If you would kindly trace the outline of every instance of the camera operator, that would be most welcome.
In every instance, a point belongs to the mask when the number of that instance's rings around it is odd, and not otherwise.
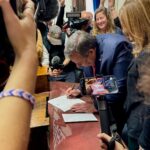
[[[81,11],[83,12],[71,12],[70,14],[70,12],[66,14],[66,16],[68,19],[68,21],[64,23],[63,27],[63,31],[67,34],[67,37],[72,36],[70,35],[76,31],[76,30],[80,30],[90,33],[93,27],[93,21],[92,23],[93,15],[91,12],[85,11]],[[67,39],[66,40],[67,42]]]
[[[82,26],[81,30],[85,31],[89,33],[90,33],[93,27],[93,14],[91,12],[87,11],[82,11],[81,14],[81,19],[87,19],[88,21],[88,23],[86,25]]]
[[[71,61],[70,63],[70,59],[67,59],[64,55],[64,44],[61,37],[62,32],[60,27],[56,25],[54,25],[50,27],[49,30],[47,37],[51,48],[48,50],[49,54],[49,63],[50,67],[49,72],[50,77],[49,78],[50,81],[61,81],[70,82],[74,82],[76,81],[75,72],[76,66]]]
[[[96,38],[90,34],[83,31],[76,31],[68,40],[66,46],[65,53],[77,66],[78,67],[82,67],[84,72],[85,77],[93,77],[97,75],[113,75],[116,77],[119,91],[117,94],[112,94],[104,96],[104,99],[108,102],[110,107],[111,107],[112,113],[116,121],[117,126],[118,130],[118,132],[120,135],[125,122],[125,117],[123,109],[123,104],[125,100],[126,94],[126,85],[127,73],[128,65],[129,65],[132,58],[131,49],[132,49],[130,44],[127,40],[123,35],[115,34],[108,34],[100,35],[96,36]],[[76,96],[82,93],[77,88],[76,90],[68,89],[65,94],[72,96],[70,95]],[[75,109],[75,105],[73,110],[77,112],[79,108]]]

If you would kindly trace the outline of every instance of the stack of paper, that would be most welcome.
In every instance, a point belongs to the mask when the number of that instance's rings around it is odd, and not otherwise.
[[[65,122],[78,122],[93,121],[97,121],[97,118],[91,113],[76,113],[74,114],[62,114],[64,121]]]
[[[60,109],[65,112],[66,111],[70,110],[73,105],[79,103],[86,103],[82,100],[77,98],[72,98],[70,99],[66,97],[68,96],[64,95],[50,100],[47,102],[54,106]]]

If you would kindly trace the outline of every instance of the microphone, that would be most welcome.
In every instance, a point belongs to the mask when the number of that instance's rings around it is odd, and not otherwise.
[[[61,62],[61,60],[59,56],[54,56],[51,61],[51,67],[52,71],[54,69],[63,69],[64,67],[64,66]]]
[[[56,64],[60,64],[60,57],[58,56],[54,56],[51,61],[51,64],[54,65]]]
[[[42,21],[49,21],[57,16],[59,8],[59,5],[57,0],[32,0],[34,1],[36,5],[35,20]]]

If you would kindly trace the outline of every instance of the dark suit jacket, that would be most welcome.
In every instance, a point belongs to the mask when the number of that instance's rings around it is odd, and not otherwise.
[[[99,35],[95,38],[97,39],[96,60],[95,64],[96,68],[96,74],[103,75],[114,75],[116,78],[119,91],[117,94],[114,94],[106,95],[105,98],[108,102],[124,101],[126,97],[126,87],[127,73],[128,67],[132,59],[132,53],[131,55],[132,47],[130,43],[129,43],[125,37],[125,36],[117,34],[101,34],[103,35]],[[90,77],[94,76],[93,74],[92,67],[83,67],[84,73],[86,77]]]

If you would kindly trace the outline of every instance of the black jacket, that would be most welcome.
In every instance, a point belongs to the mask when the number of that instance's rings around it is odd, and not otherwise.
[[[139,73],[139,70],[142,66],[149,55],[145,52],[143,51],[139,56],[132,61],[128,69],[127,89],[127,98],[124,105],[125,110],[127,115],[127,119],[128,135],[133,138],[138,140],[139,137],[143,127],[143,123],[145,114],[145,110],[146,106],[144,103],[144,99],[145,99],[143,94],[139,91],[137,84],[142,74],[143,73]]]

